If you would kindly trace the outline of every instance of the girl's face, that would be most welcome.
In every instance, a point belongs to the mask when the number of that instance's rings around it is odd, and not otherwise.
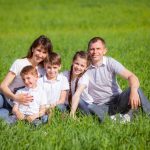
[[[37,64],[38,64],[44,60],[47,56],[48,54],[46,50],[41,46],[37,46],[36,48],[32,49],[33,54],[31,59]]]
[[[77,59],[73,61],[73,76],[76,77],[80,75],[82,73],[87,69],[87,60],[79,57],[77,57]]]

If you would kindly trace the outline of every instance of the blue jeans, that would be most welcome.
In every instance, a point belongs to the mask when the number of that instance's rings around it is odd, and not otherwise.
[[[64,112],[69,111],[70,108],[68,104],[59,104],[55,107],[58,108],[59,111]]]
[[[103,123],[105,116],[106,115],[113,115],[117,113],[119,113],[123,114],[127,113],[131,110],[131,106],[129,104],[128,106],[130,92],[130,88],[128,88],[128,89],[124,91],[119,95],[116,96],[107,103],[105,103],[101,105],[94,104],[88,105],[88,108],[92,114],[97,115],[101,123],[102,121]],[[141,107],[143,111],[144,112],[149,115],[150,115],[150,102],[145,96],[140,88],[139,87],[138,91],[141,103]]]
[[[9,122],[9,112],[11,112],[10,106],[7,102],[4,96],[4,94],[3,96],[0,92],[0,118],[8,122]]]
[[[31,122],[31,124],[32,124],[36,127],[40,125],[48,123],[48,115],[44,115],[42,116],[39,118],[38,118]]]
[[[0,108],[4,108],[7,109],[11,114],[12,111],[12,107],[11,106],[7,101],[5,97],[1,92],[0,95]]]
[[[85,102],[84,100],[80,99],[79,104],[78,106],[82,113],[88,115],[90,114],[90,110],[88,108],[89,103]]]

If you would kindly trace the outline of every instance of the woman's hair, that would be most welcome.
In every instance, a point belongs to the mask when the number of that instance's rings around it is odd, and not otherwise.
[[[83,51],[77,51],[74,56],[73,59],[73,63],[78,57],[86,60],[87,60],[87,68],[90,64],[90,59],[87,52]],[[69,89],[68,101],[70,106],[71,106],[72,100],[71,84],[71,82],[73,75],[73,65],[71,65],[69,77],[69,85],[70,89],[69,87],[70,91]],[[80,78],[85,72],[86,70],[78,76],[75,83],[75,91],[76,91],[78,83],[78,82]]]
[[[45,36],[46,35],[42,35],[40,36],[36,39],[35,39],[31,45],[27,54],[26,58],[31,58],[33,55],[33,49],[39,46],[40,46],[49,53],[47,54],[50,55],[53,50],[53,46],[50,39]]]

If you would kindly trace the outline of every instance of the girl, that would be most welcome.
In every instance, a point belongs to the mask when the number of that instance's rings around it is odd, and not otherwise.
[[[21,78],[20,73],[23,67],[30,65],[34,66],[37,70],[38,71],[38,75],[41,76],[44,74],[43,63],[44,59],[52,52],[53,47],[51,42],[46,36],[42,35],[39,37],[34,41],[29,49],[27,56],[21,59],[17,59],[12,65],[9,71],[5,77],[1,84],[1,89],[2,93],[0,93],[0,108],[3,108],[1,109],[0,110],[0,116],[3,116],[3,112],[6,114],[6,110],[7,108],[11,113],[12,105],[12,100],[14,100],[26,105],[30,102],[32,101],[32,96],[25,94],[15,94],[16,90],[24,86],[24,84]],[[5,108],[6,108],[5,110],[3,109]],[[4,115],[4,116],[8,116],[6,115]]]
[[[68,71],[64,72],[64,75],[68,78],[70,87],[70,90],[68,94],[68,102],[71,109],[70,115],[73,117],[75,116],[76,109],[77,109],[79,103],[79,107],[85,114],[89,114],[89,110],[85,106],[92,103],[93,101],[92,97],[88,94],[88,86],[89,80],[88,76],[84,74],[84,73],[89,65],[90,61],[87,53],[83,51],[79,51],[74,55],[73,60],[70,71]]]

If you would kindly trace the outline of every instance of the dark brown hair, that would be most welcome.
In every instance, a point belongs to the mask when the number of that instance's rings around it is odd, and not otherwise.
[[[58,54],[54,52],[50,52],[52,53],[44,60],[44,63],[50,63],[52,65],[61,65],[61,56]]]
[[[90,64],[90,60],[87,52],[83,51],[77,51],[73,57],[73,62],[79,57],[83,59],[87,60],[87,68]],[[73,65],[71,65],[69,77],[69,86],[70,88],[68,98],[69,105],[71,106],[72,100],[71,84],[71,82],[73,76],[73,72],[72,74],[73,70]],[[85,72],[85,71],[79,75],[76,80],[75,85],[75,91],[76,91],[78,83],[78,82],[80,78]]]
[[[88,49],[87,50],[91,49],[90,48],[90,45],[98,41],[101,41],[104,46],[106,46],[106,43],[104,39],[100,37],[94,37],[91,39],[90,40],[88,43]]]
[[[53,50],[53,46],[50,39],[44,35],[39,36],[37,39],[35,39],[31,45],[27,54],[26,58],[31,58],[33,54],[33,49],[34,49],[39,46],[40,46],[48,52],[48,55],[50,55]]]

